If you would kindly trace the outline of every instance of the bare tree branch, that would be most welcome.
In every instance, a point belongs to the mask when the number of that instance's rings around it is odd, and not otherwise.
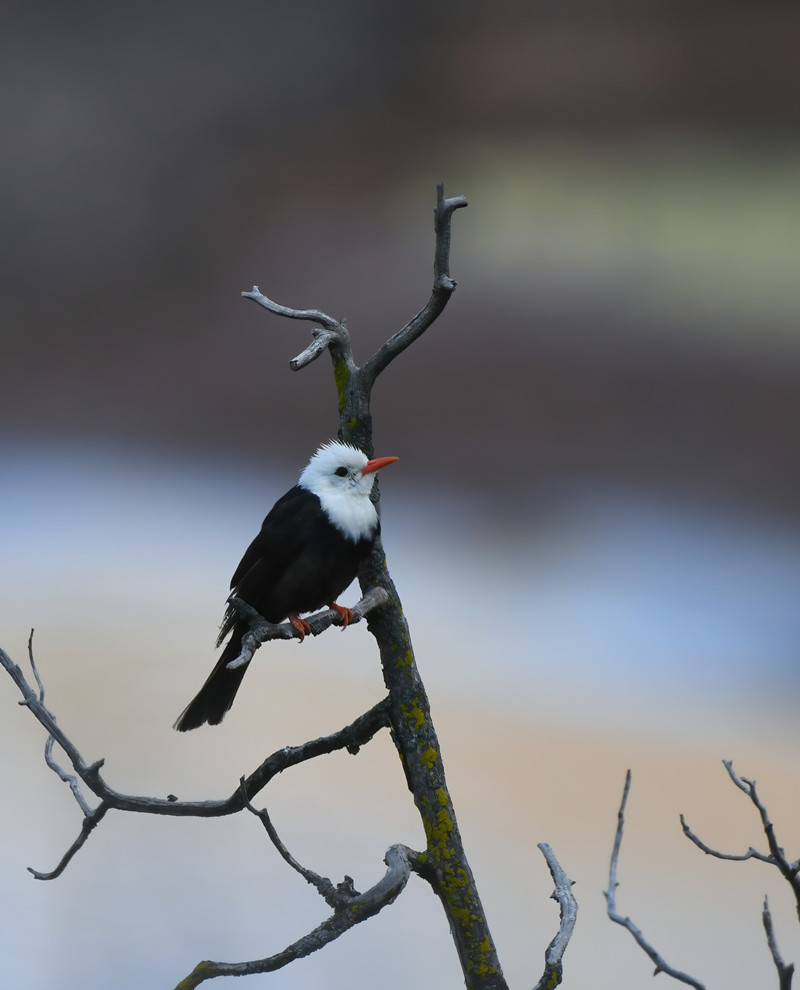
[[[765,854],[750,847],[744,854],[726,854],[713,849],[699,839],[691,830],[681,814],[681,821],[684,833],[692,842],[706,854],[722,859],[737,861],[756,859],[776,867],[792,889],[795,899],[797,915],[800,919],[800,862],[788,860],[783,849],[779,844],[768,811],[758,795],[755,781],[747,778],[741,777],[734,771],[732,761],[723,759],[723,764],[732,782],[749,797],[759,814],[770,852]]]
[[[779,990],[791,990],[794,968],[794,964],[785,964],[778,948],[773,925],[772,918],[767,897],[765,896],[762,915],[762,919],[770,952],[778,973],[779,983]]]
[[[560,904],[560,923],[559,930],[547,948],[545,955],[545,970],[534,990],[551,990],[562,983],[563,975],[563,958],[574,929],[577,918],[578,904],[572,892],[573,883],[560,865],[549,844],[544,842],[537,844],[546,861],[556,887],[551,897]]]
[[[337,344],[342,345],[342,335],[333,331],[312,329],[312,343],[300,354],[290,361],[290,368],[294,371],[300,370],[318,358],[324,351]],[[346,326],[342,320],[342,329]]]
[[[109,809],[109,805],[102,801],[95,809],[85,812],[79,835],[65,853],[55,868],[48,872],[41,872],[31,867],[26,868],[38,880],[52,880],[60,876],[75,855],[82,847],[92,832],[103,818]]]
[[[618,822],[610,864],[608,889],[606,893],[608,918],[628,930],[638,944],[654,963],[655,967],[654,976],[662,972],[681,982],[689,985],[698,990],[705,990],[704,985],[690,976],[670,966],[644,937],[641,931],[630,919],[619,914],[616,908],[617,868],[624,826],[624,815],[631,783],[631,771],[627,770],[622,799],[618,813]]]
[[[91,810],[83,797],[76,779],[66,773],[56,764],[51,755],[52,741],[57,742],[65,752],[76,771],[77,776],[93,790],[103,761],[98,761],[90,765],[86,764],[77,749],[59,727],[53,714],[43,703],[44,689],[33,655],[32,632],[28,642],[28,654],[39,690],[38,694],[25,678],[20,667],[0,648],[0,663],[10,675],[23,695],[23,700],[19,704],[28,707],[48,732],[48,739],[45,752],[48,766],[56,772],[63,781],[69,783],[72,792],[84,813]]]
[[[427,330],[445,308],[457,284],[450,276],[449,267],[451,236],[451,221],[454,210],[468,206],[465,196],[445,198],[443,184],[439,183],[437,187],[437,204],[434,211],[435,229],[434,279],[432,293],[428,303],[417,315],[395,334],[366,362],[361,370],[366,384],[369,389],[378,376],[389,364],[396,357]]]
[[[353,755],[381,729],[389,726],[388,699],[384,699],[349,725],[334,733],[296,746],[283,747],[264,760],[226,800],[180,801],[172,795],[164,799],[123,794],[110,787],[99,773],[104,761],[86,762],[75,745],[58,725],[54,716],[43,703],[18,666],[4,650],[0,649],[0,664],[11,676],[23,696],[21,704],[26,706],[68,757],[78,778],[100,799],[100,803],[93,811],[82,796],[76,780],[53,765],[63,780],[68,781],[84,815],[81,831],[55,869],[49,872],[29,870],[38,879],[52,879],[59,876],[109,809],[141,813],[186,817],[219,817],[240,812],[245,806],[246,797],[252,799],[277,774],[288,768],[344,748]],[[43,684],[36,670],[37,683]]]
[[[321,311],[315,309],[299,310],[284,306],[263,295],[257,285],[250,291],[241,292],[243,298],[250,299],[277,315],[292,319],[310,321],[319,323],[323,330],[312,329],[312,343],[299,355],[290,362],[291,369],[297,371],[314,361],[328,348],[335,347],[344,355],[348,365],[354,366],[347,329],[345,321],[338,321]]]
[[[371,390],[379,374],[404,350],[428,329],[443,311],[456,287],[456,283],[449,271],[452,213],[468,205],[465,196],[445,198],[443,183],[437,186],[437,202],[434,211],[435,242],[433,288],[429,301],[423,309],[395,334],[360,368],[355,363],[345,320],[338,321],[318,309],[298,310],[281,305],[261,293],[257,286],[242,294],[276,315],[319,323],[323,330],[312,330],[313,342],[289,363],[293,370],[298,370],[315,360],[327,349],[331,355],[338,395],[341,439],[355,443],[371,457],[373,453],[370,405]]]
[[[691,829],[685,819],[685,815],[681,814],[680,819],[683,831],[686,837],[691,841],[702,851],[706,854],[713,857],[725,860],[734,861],[745,861],[749,859],[754,859],[769,863],[773,862],[772,857],[758,851],[751,847],[744,853],[740,854],[731,854],[721,852],[710,847],[701,840]]]
[[[272,300],[260,292],[259,287],[255,284],[251,291],[243,291],[241,294],[243,298],[251,299],[274,314],[293,319],[317,322],[323,327],[333,333],[340,333],[343,328],[341,323],[318,309],[299,310],[284,306]]]
[[[246,801],[244,806],[260,819],[271,841],[283,859],[311,885],[316,889],[330,907],[336,911],[341,910],[351,905],[353,900],[361,896],[355,888],[351,877],[345,876],[343,881],[336,885],[330,880],[303,866],[293,857],[280,838],[266,809],[256,810],[250,802]],[[415,859],[420,854],[414,853]],[[242,778],[243,788],[245,783]]]
[[[52,753],[54,738],[52,734],[49,734],[45,746],[45,761],[47,766],[56,773],[63,782],[68,783],[75,799],[86,817],[91,815],[93,810],[84,797],[78,783],[77,777],[66,773],[55,760]],[[30,666],[38,687],[38,700],[44,709],[45,688],[36,666],[33,648],[33,640],[34,632],[32,628],[28,640],[28,655]],[[49,713],[54,723],[56,717]]]
[[[337,888],[330,879],[322,877],[315,872],[302,866],[291,854],[281,840],[271,820],[266,808],[256,810],[250,802],[246,801],[244,806],[260,819],[271,841],[283,859],[311,885],[315,887],[331,908],[338,910],[342,905],[337,896]],[[352,884],[352,879],[348,877],[347,879]],[[242,785],[244,788],[244,778],[242,778]]]
[[[405,887],[412,869],[412,861],[418,854],[398,843],[388,849],[385,858],[387,869],[384,877],[363,894],[355,894],[346,908],[337,911],[319,926],[280,952],[266,958],[247,962],[231,963],[204,961],[198,964],[192,972],[176,986],[176,990],[192,990],[206,980],[220,976],[242,976],[274,971],[297,959],[308,955],[339,937],[349,929],[373,916],[395,900]]]
[[[241,654],[226,666],[232,669],[250,662],[259,646],[268,640],[300,638],[300,633],[289,621],[277,624],[268,622],[254,609],[240,598],[232,597],[229,602],[243,618],[249,622],[250,628],[243,638]],[[352,609],[352,618],[349,625],[353,625],[360,621],[374,609],[386,604],[388,596],[384,588],[376,587],[367,591]],[[334,624],[340,624],[340,614],[333,609],[327,609],[308,617],[304,620],[310,628],[311,634],[317,636]]]

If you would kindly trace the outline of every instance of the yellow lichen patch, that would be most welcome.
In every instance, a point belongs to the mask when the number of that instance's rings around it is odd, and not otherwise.
[[[201,977],[210,970],[213,970],[214,964],[208,960],[204,960],[197,964],[192,971],[177,985],[176,990],[189,990],[198,986],[199,982],[202,982]]]
[[[435,816],[427,814],[424,821],[428,842],[428,851],[432,854],[435,864],[438,865],[447,860],[454,855],[454,850],[448,844],[454,827],[452,818],[446,807],[442,807],[436,812]]]
[[[431,747],[426,750],[422,753],[421,760],[426,769],[431,770],[438,756],[437,751]]]
[[[413,663],[413,654],[411,650],[412,649],[408,649],[403,656],[398,659],[395,664],[398,669],[409,666]]]
[[[496,973],[496,968],[492,965],[483,960],[475,966],[475,971],[478,976],[484,977],[490,974]]]
[[[490,938],[487,936],[477,943],[471,938],[468,950],[470,958],[468,962],[469,969],[475,972],[478,976],[483,977],[497,972],[496,966],[487,960],[487,956],[494,953],[494,947]],[[472,913],[466,908],[454,908],[450,896],[448,899],[452,915],[465,930],[475,922],[483,924],[483,919]]]
[[[340,358],[334,365],[334,377],[337,389],[338,399],[338,407],[340,411],[345,407],[346,401],[346,389],[349,382],[350,372],[344,359]]]
[[[410,705],[404,704],[401,705],[403,716],[407,721],[413,721],[416,729],[419,730],[425,723],[425,716],[418,703],[418,699],[415,698]]]
[[[469,886],[469,879],[466,871],[462,868],[454,869],[452,867],[445,869],[445,879],[449,886],[454,890],[468,888]],[[476,915],[470,915],[470,920],[475,920]]]
[[[447,913],[453,923],[462,930],[467,957],[467,965],[470,971],[483,978],[497,973],[494,945],[488,935],[481,936],[485,931],[485,925],[468,871],[455,860],[455,849],[449,844],[455,827],[449,808],[451,799],[443,786],[435,791],[436,804],[422,800],[422,815],[428,841],[426,853],[419,855],[419,862],[435,866],[439,877],[439,892],[447,907]]]

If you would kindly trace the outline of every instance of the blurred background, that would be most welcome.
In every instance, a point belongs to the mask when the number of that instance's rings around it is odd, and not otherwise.
[[[464,840],[511,985],[535,984],[558,916],[537,842],[548,841],[574,881],[581,914],[566,960],[567,986],[640,988],[653,969],[626,933],[606,922],[602,897],[625,769],[634,769],[618,901],[669,961],[712,986],[768,986],[775,980],[759,917],[768,890],[784,956],[800,957],[792,898],[763,864],[710,861],[680,835],[679,811],[708,842],[735,853],[765,843],[754,812],[724,774],[722,757],[756,779],[789,854],[800,821],[798,612],[800,572],[800,343],[796,265],[800,250],[800,11],[790,2],[418,2],[276,2],[224,4],[8,4],[0,43],[1,211],[0,645],[22,664],[31,626],[48,702],[87,760],[106,757],[106,780],[123,792],[222,798],[273,749],[338,729],[382,696],[381,674],[365,628],[262,650],[226,723],[182,737],[169,727],[209,672],[229,577],[266,511],[337,425],[335,391],[326,357],[295,376],[287,362],[307,345],[310,326],[277,319],[239,296],[254,284],[282,304],[347,318],[359,361],[423,307],[430,293],[436,181],[470,204],[454,216],[451,270],[460,286],[443,316],[380,380],[374,398],[376,452],[402,458],[382,479],[384,540],[431,698]],[[174,986],[199,959],[252,959],[275,952],[323,919],[325,905],[277,858],[255,819],[189,823],[110,814],[60,880],[38,884],[23,867],[51,868],[80,829],[77,807],[40,758],[45,738],[1,678],[3,752],[0,953],[8,986],[34,988]],[[390,743],[381,739],[356,758],[333,757],[285,775],[262,794],[287,845],[310,868],[364,888],[376,880],[391,842],[424,843]],[[397,905],[318,955],[252,984],[286,988],[407,987],[410,944],[418,986],[462,985],[443,915],[423,884],[413,881]]]

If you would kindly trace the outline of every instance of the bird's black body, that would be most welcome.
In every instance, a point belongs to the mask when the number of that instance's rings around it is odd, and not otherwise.
[[[360,562],[372,547],[377,528],[370,539],[354,541],[344,536],[327,518],[317,496],[296,485],[277,502],[264,520],[260,531],[245,553],[231,580],[232,593],[252,606],[269,622],[279,622],[290,613],[309,612],[335,599],[354,579]],[[236,619],[236,613],[229,607],[221,632],[223,638]]]
[[[297,484],[277,502],[265,518],[259,533],[247,549],[231,580],[232,594],[246,602],[269,622],[281,622],[287,615],[313,611],[335,600],[355,578],[360,563],[369,552],[379,531],[377,516],[370,532],[357,538],[348,537],[329,519],[318,496]],[[230,631],[230,638],[212,672],[199,692],[175,723],[176,730],[187,731],[205,723],[218,724],[230,708],[248,665],[229,670],[226,664],[238,658],[248,625],[229,604],[221,627],[218,646]]]

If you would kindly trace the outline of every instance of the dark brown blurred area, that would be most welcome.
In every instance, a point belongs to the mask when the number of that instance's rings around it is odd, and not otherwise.
[[[364,356],[422,307],[429,293],[435,182],[471,201],[455,218],[452,269],[460,288],[442,319],[385,377],[375,397],[376,443],[442,482],[454,477],[488,492],[509,464],[520,487],[574,478],[661,489],[794,513],[799,495],[800,371],[792,249],[800,247],[797,181],[800,9],[789,3],[686,2],[386,3],[305,3],[8,5],[0,44],[2,227],[2,436],[131,445],[261,462],[296,445],[303,455],[336,428],[333,388],[325,359],[296,377],[287,362],[306,345],[308,326],[279,321],[238,297],[254,283],[278,301],[348,317],[357,356]]]

